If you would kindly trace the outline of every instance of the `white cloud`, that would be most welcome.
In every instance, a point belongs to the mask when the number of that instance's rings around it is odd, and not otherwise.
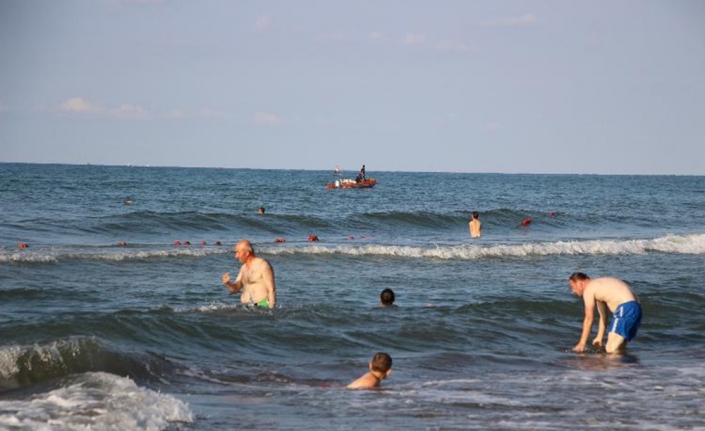
[[[345,42],[348,40],[346,36],[341,33],[333,33],[329,34],[321,34],[316,37],[320,40],[331,42]]]
[[[65,101],[59,105],[59,109],[66,112],[83,114],[90,113],[95,113],[102,112],[104,108],[97,106],[93,105],[88,101],[81,97],[75,97]]]
[[[173,109],[167,113],[167,118],[177,119],[181,118],[185,118],[186,116],[185,112],[179,109]]]
[[[209,108],[204,108],[206,109],[202,109],[199,113],[199,116],[205,118],[227,118],[228,116],[227,112],[220,110]]]
[[[144,108],[140,106],[136,105],[123,104],[118,108],[113,110],[112,113],[115,117],[126,119],[144,119],[149,117],[149,112]]]
[[[382,32],[376,31],[372,31],[369,36],[369,40],[371,43],[378,44],[382,42],[384,38],[384,34]]]
[[[282,122],[277,115],[271,113],[263,112],[257,112],[251,116],[251,121],[261,124],[282,124]]]
[[[271,19],[267,16],[265,15],[259,15],[256,17],[255,24],[255,28],[258,30],[264,30],[270,27],[271,23]]]
[[[501,18],[493,20],[487,20],[483,22],[484,25],[495,26],[515,26],[528,25],[536,21],[537,17],[532,14],[528,14],[520,17],[513,17]]]
[[[426,38],[426,34],[424,33],[416,34],[418,33],[407,33],[405,37],[402,41],[401,43],[405,45],[417,45],[422,44],[425,42]]]
[[[491,122],[486,125],[486,131],[492,133],[498,132],[500,127],[500,123],[496,122]]]
[[[459,43],[451,41],[441,41],[437,44],[436,48],[438,51],[445,52],[463,53],[469,51],[469,49],[466,45]]]

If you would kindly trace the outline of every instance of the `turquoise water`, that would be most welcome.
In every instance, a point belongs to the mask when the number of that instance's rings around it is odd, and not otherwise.
[[[705,177],[651,176],[532,175],[367,172],[379,182],[372,190],[327,190],[323,186],[334,179],[330,172],[0,164],[0,411],[0,430],[60,429],[184,429],[203,430],[264,429],[596,429],[698,429],[705,421],[702,408],[705,347],[704,293],[702,284],[705,274]],[[642,327],[625,356],[578,355],[569,351],[579,337],[583,306],[570,292],[566,278],[576,271],[622,278],[635,288],[646,310]],[[252,240],[259,255],[269,260],[276,270],[279,305],[272,311],[242,309],[219,282],[221,273],[238,271],[230,248],[242,237]],[[394,357],[394,370],[379,391],[347,391],[343,386],[362,374],[372,354],[384,350]],[[473,210],[479,211],[484,235],[471,241],[466,224]],[[383,310],[377,306],[380,291],[387,287],[395,290],[398,307]],[[320,242],[308,243],[308,235],[318,235]],[[260,204],[268,210],[263,217],[256,213]]]

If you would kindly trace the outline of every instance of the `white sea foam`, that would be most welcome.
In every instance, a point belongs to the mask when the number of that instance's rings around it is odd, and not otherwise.
[[[242,308],[241,304],[237,304],[215,303],[215,302],[208,305],[199,306],[195,307],[176,307],[172,310],[176,313],[218,313],[216,312],[235,310]]]
[[[127,250],[123,249],[115,250],[96,249],[68,250],[64,248],[51,248],[45,249],[39,248],[31,250],[26,249],[20,252],[0,250],[0,263],[22,262],[31,263],[56,263],[60,261],[85,259],[86,260],[120,261],[131,260],[145,260],[155,258],[190,257],[201,257],[211,254],[231,253],[228,247],[183,247],[178,248],[143,250]]]
[[[9,428],[32,430],[51,430],[55,429],[72,430],[98,429],[103,430],[162,430],[177,422],[193,422],[194,416],[188,404],[170,395],[158,393],[138,386],[130,379],[106,373],[97,372],[79,375],[65,386],[45,393],[35,394],[28,400],[0,400],[0,429]]]
[[[423,246],[406,246],[375,244],[353,245],[327,245],[321,242],[314,245],[271,246],[265,245],[258,247],[258,252],[271,255],[294,254],[341,254],[355,256],[393,256],[422,259],[426,258],[470,260],[486,258],[564,255],[633,255],[651,253],[694,254],[705,254],[705,234],[693,234],[689,235],[670,235],[649,239],[536,242],[506,245],[461,245],[439,246],[435,245]],[[116,261],[131,260],[145,260],[155,258],[202,257],[212,254],[232,253],[228,247],[201,247],[195,246],[164,249],[140,250],[101,250],[68,251],[64,249],[25,250],[21,252],[0,250],[0,263],[18,262],[53,263],[58,261],[79,259]]]
[[[290,248],[269,248],[260,250],[269,254],[291,254],[295,253],[314,254],[343,254],[357,256],[395,256],[411,258],[425,258],[471,260],[484,258],[565,255],[625,255],[644,254],[652,252],[683,254],[705,254],[705,234],[683,235],[685,236],[670,235],[653,239],[568,241],[483,246],[479,245],[433,246],[428,247],[384,245],[368,244],[360,246],[336,246],[328,247],[324,245]]]
[[[19,357],[22,353],[22,347],[15,345],[13,346],[3,346],[0,350],[0,379],[5,380],[10,380],[20,371],[17,363]]]

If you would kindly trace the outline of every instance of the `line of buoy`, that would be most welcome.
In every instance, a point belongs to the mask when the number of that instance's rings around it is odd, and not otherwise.
[[[187,240],[182,242],[182,241],[177,240],[173,242],[174,247],[175,246],[190,246],[191,242]],[[223,245],[221,241],[216,241],[215,240],[214,245],[219,246]],[[204,240],[200,242],[200,245],[205,246],[207,245],[207,242]]]

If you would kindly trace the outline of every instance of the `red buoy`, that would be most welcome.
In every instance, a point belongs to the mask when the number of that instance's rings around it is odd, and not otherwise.
[[[277,238],[273,241],[277,243],[283,243],[287,241],[283,238]]]
[[[528,226],[533,221],[531,217],[527,217],[521,222],[522,226]]]
[[[177,240],[177,241],[174,242],[173,245],[178,246],[182,245],[181,244],[181,242]]]

